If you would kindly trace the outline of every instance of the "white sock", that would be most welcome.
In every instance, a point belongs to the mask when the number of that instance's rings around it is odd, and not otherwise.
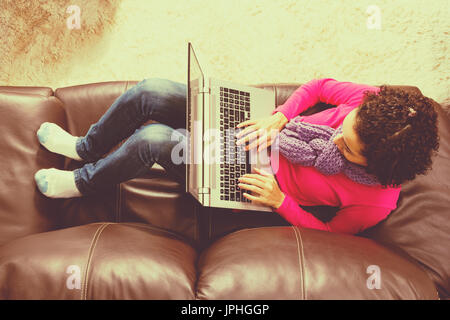
[[[52,198],[64,198],[81,197],[82,195],[76,186],[75,182],[74,171],[69,171],[61,170],[54,168],[48,169],[41,169],[36,172],[34,176],[37,185],[39,190],[46,196]]]
[[[48,122],[43,122],[37,132],[38,139],[43,146],[50,151],[55,153],[60,154],[72,159],[76,160],[81,161],[82,159],[78,154],[76,150],[76,141],[78,137],[73,136],[56,124]]]

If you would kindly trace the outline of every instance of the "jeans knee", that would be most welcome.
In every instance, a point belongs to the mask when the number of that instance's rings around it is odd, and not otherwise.
[[[154,161],[158,161],[161,157],[166,158],[171,156],[172,150],[175,146],[179,145],[179,149],[183,149],[185,142],[185,136],[181,133],[166,125],[158,123],[154,123],[144,127],[135,133],[135,139],[138,146],[138,152],[142,158],[146,158],[149,162]]]
[[[137,84],[135,90],[135,94],[141,97],[149,97],[155,99],[162,99],[170,93],[173,88],[173,84],[171,80],[164,79],[160,78],[153,77],[151,78],[147,78],[143,80]]]

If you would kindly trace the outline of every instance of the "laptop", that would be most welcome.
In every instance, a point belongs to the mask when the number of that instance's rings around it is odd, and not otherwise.
[[[270,148],[257,153],[256,148],[248,151],[243,150],[244,145],[236,146],[236,126],[240,123],[250,119],[256,119],[270,116],[276,104],[275,95],[273,91],[239,84],[210,77],[207,70],[199,61],[199,55],[195,53],[192,43],[188,42],[188,66],[186,120],[187,139],[186,176],[186,192],[190,193],[202,206],[209,207],[264,211],[272,211],[271,207],[255,203],[243,196],[243,192],[250,193],[252,192],[238,188],[238,178],[247,173],[255,173],[254,168],[259,168],[273,174],[270,162]]]

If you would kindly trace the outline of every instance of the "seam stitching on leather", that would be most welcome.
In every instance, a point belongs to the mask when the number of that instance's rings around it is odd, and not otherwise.
[[[121,213],[122,205],[122,183],[119,183],[119,187],[118,189],[119,195],[118,199],[119,201],[118,206],[119,204],[118,211],[118,222],[121,222],[121,215],[122,211]]]
[[[304,265],[303,263],[304,261],[303,246],[301,238],[300,232],[296,226],[291,227],[293,228],[297,243],[297,249],[299,262],[299,266],[301,275],[301,299],[306,300],[306,295],[304,282],[305,282]],[[298,235],[297,233],[298,230]]]
[[[83,300],[87,300],[87,296],[88,278],[90,266],[92,259],[93,253],[100,235],[102,232],[110,223],[104,223],[106,224],[101,224],[99,228],[96,231],[90,245],[88,253],[88,257],[85,270],[85,274],[80,299]]]
[[[152,225],[147,225],[141,224],[137,222],[121,222],[120,225],[132,226],[144,228],[155,231],[162,232],[167,234],[172,235],[176,237],[181,238],[181,240],[185,240],[185,238],[184,236],[177,233],[168,231],[168,230],[156,227],[150,226]]]
[[[119,191],[120,183],[116,188],[116,208],[115,217],[115,221],[118,222],[118,218],[119,202]]]

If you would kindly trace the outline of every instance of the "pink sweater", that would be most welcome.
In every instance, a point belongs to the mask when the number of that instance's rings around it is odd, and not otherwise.
[[[281,206],[275,211],[293,225],[309,228],[342,233],[355,234],[376,224],[387,217],[395,207],[402,187],[383,189],[379,186],[374,187],[356,183],[342,173],[331,176],[325,176],[315,168],[292,164],[280,154],[276,164],[276,157],[271,157],[271,165],[276,175],[280,188],[286,195],[285,199]],[[308,116],[301,117],[303,122],[326,125],[336,129],[343,121],[347,114],[361,103],[364,91],[368,90],[378,92],[380,88],[371,86],[346,82],[340,82],[330,78],[315,79],[303,85],[296,90],[283,105],[278,106],[272,113],[282,112],[289,120],[319,102],[336,105],[336,107]],[[316,218],[310,213],[302,209],[299,204],[306,206],[327,205],[341,208],[330,222],[325,223]]]

